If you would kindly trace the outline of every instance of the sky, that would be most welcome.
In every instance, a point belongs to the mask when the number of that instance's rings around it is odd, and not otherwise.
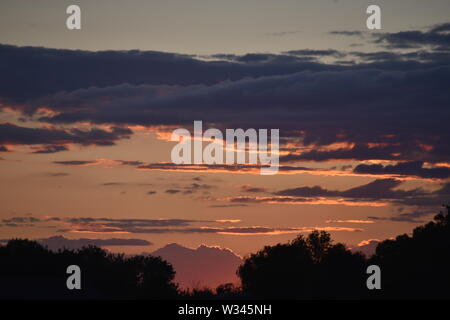
[[[349,30],[366,31],[366,9],[371,3],[382,6],[382,27],[384,31],[393,32],[421,28],[438,23],[448,22],[449,2],[445,0],[422,1],[418,0],[377,1],[355,0],[278,0],[230,0],[226,1],[212,0],[135,0],[131,1],[109,0],[86,1],[54,0],[2,0],[0,6],[0,36],[3,43],[25,46],[26,45],[87,50],[128,50],[132,49],[149,50],[194,54],[207,54],[228,53],[243,54],[251,52],[270,52],[275,53],[302,48],[329,49],[343,49],[356,40],[328,35],[329,30]],[[70,32],[65,28],[66,8],[72,4],[79,4],[82,12],[82,32]]]
[[[267,245],[283,242],[316,229],[331,232],[333,239],[353,247],[407,233],[436,214],[450,196],[449,108],[450,58],[450,1],[289,1],[285,0],[173,1],[0,1],[0,239],[19,237],[38,239],[50,245],[63,237],[76,246],[91,241],[112,251],[131,253],[152,252],[173,242],[192,249],[201,245],[227,248],[242,257]],[[170,152],[176,143],[169,138],[175,128],[192,128],[193,120],[202,120],[205,128],[280,129],[280,167],[278,175],[261,176],[257,167],[220,165],[177,166],[171,162]],[[382,30],[367,30],[365,10],[369,4],[379,4],[382,14]],[[81,7],[82,29],[68,31],[65,25],[67,5],[77,4]]]

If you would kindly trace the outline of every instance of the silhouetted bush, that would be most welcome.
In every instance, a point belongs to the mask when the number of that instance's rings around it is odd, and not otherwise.
[[[446,205],[446,213],[442,212],[434,217],[434,221],[414,229],[411,236],[405,234],[399,236],[394,240],[385,240],[377,246],[376,253],[367,263],[379,265],[382,271],[382,296],[386,298],[450,298],[450,206]]]
[[[414,229],[411,236],[405,234],[399,236],[394,240],[385,240],[378,245],[375,255],[367,260],[361,254],[349,252],[342,243],[333,244],[328,233],[315,231],[306,237],[300,236],[288,243],[265,247],[260,251],[247,257],[237,271],[242,283],[243,294],[256,298],[296,299],[301,298],[350,298],[354,299],[401,298],[450,298],[450,206],[446,206],[447,212],[436,215],[434,221]],[[366,285],[366,281],[369,276],[366,272],[368,266],[374,264],[381,267],[381,290],[369,290]]]
[[[349,252],[342,244],[332,244],[329,233],[314,231],[307,237],[299,236],[294,240],[286,244],[280,244],[273,246],[267,246],[256,254],[251,254],[238,269],[238,274],[242,282],[243,291],[252,297],[259,298],[293,299],[302,298],[343,298],[358,297],[363,291],[365,287],[365,259],[361,254]]]
[[[0,298],[21,299],[162,299],[175,298],[177,294],[177,287],[172,281],[175,274],[172,266],[158,257],[146,256],[135,256],[127,258],[120,254],[111,254],[100,248],[92,246],[86,247],[79,250],[61,250],[57,252],[49,251],[33,240],[10,240],[6,245],[0,247]],[[78,265],[81,269],[81,290],[68,290],[66,284],[67,277],[66,270],[69,265]]]
[[[4,246],[0,246],[0,298],[5,299],[196,299],[241,299],[254,298],[293,299],[340,298],[344,299],[377,298],[450,298],[450,206],[446,206],[447,212],[436,215],[433,221],[414,229],[411,236],[404,234],[392,240],[385,240],[378,245],[375,255],[368,259],[358,253],[352,253],[341,242],[334,245],[328,233],[315,231],[305,237],[301,235],[288,243],[269,246],[247,257],[237,271],[242,287],[237,287],[232,284],[219,285],[215,291],[208,288],[181,290],[173,282],[175,272],[170,264],[158,257],[140,255],[126,258],[123,254],[111,254],[100,248],[91,246],[76,250],[49,251],[35,241],[12,239]],[[68,290],[66,286],[66,270],[69,265],[78,265],[82,271],[82,290]],[[371,263],[381,267],[381,290],[368,290],[366,286],[366,269]]]

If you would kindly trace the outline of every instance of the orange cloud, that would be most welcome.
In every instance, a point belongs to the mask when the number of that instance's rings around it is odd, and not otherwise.
[[[387,202],[368,201],[355,201],[347,200],[342,198],[334,199],[330,199],[322,197],[312,198],[297,197],[283,196],[263,196],[259,197],[240,196],[220,198],[215,200],[237,203],[254,203],[277,204],[302,205],[335,205],[356,206],[377,207],[381,207],[389,205]]]
[[[347,223],[364,224],[371,224],[375,222],[371,220],[355,220],[349,219],[351,220],[327,220],[324,222],[329,223]]]

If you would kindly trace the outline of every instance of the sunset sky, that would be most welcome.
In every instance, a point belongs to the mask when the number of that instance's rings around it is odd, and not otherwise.
[[[450,35],[450,1],[262,0],[43,1],[1,0],[0,5],[0,239],[20,238],[41,239],[57,236],[75,240],[83,238],[105,240],[97,243],[113,251],[131,253],[152,252],[172,242],[192,249],[201,245],[225,247],[242,256],[268,245],[293,239],[298,234],[306,234],[315,229],[330,231],[333,238],[352,247],[371,239],[383,240],[411,230],[432,218],[450,198]],[[275,176],[261,176],[257,167],[217,165],[178,166],[171,163],[170,152],[176,143],[168,140],[175,128],[191,128],[194,120],[202,120],[205,128],[280,128],[280,170]],[[369,4],[379,4],[382,10],[382,30],[367,30],[365,10]],[[66,30],[66,6],[78,3],[82,13],[82,30]]]

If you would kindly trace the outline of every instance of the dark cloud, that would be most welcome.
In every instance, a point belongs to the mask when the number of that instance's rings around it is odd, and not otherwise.
[[[2,219],[1,221],[5,227],[11,227],[13,228],[18,227],[33,227],[38,223],[42,221],[38,218],[37,218],[30,216],[27,216],[23,217],[15,217]]]
[[[282,190],[273,194],[283,196],[310,197],[341,197],[353,199],[370,199],[374,200],[389,199],[402,199],[424,194],[421,190],[416,189],[407,191],[401,190],[393,190],[403,182],[395,179],[378,179],[367,184],[359,186],[342,191],[325,189],[319,186],[311,187],[302,187]]]
[[[241,190],[242,192],[255,193],[263,193],[268,192],[267,188],[263,187],[256,187],[246,184],[241,186]]]
[[[420,209],[419,211],[424,211],[428,212],[437,210],[436,208],[444,204],[448,203],[450,196],[450,183],[446,182],[441,185],[441,187],[434,191],[428,192],[424,192],[421,194],[418,193],[415,197],[409,197],[402,200],[397,202],[403,205],[414,206]]]
[[[197,171],[226,172],[246,172],[250,173],[254,172],[259,174],[261,169],[268,166],[242,164],[242,165],[236,164],[238,165],[216,164],[211,165],[205,164],[198,165],[192,164],[176,164],[163,162],[161,163],[156,163],[144,164],[137,167],[139,169],[145,170],[168,171],[180,171],[193,172]],[[315,171],[317,169],[298,166],[280,166],[278,169],[279,171],[288,173],[303,172]]]
[[[332,150],[316,150],[306,151],[299,154],[293,153],[280,157],[280,162],[287,163],[301,161],[317,161],[340,160],[365,160],[369,159],[390,160],[401,159],[408,156],[409,149],[406,145],[404,153],[398,153],[399,148],[394,145],[390,146],[372,146],[357,144],[349,148],[340,148]]]
[[[94,145],[103,146],[114,145],[116,140],[127,138],[132,134],[132,130],[116,127],[110,131],[94,128],[89,130],[71,129],[64,130],[62,129],[35,128],[22,127],[9,123],[2,123],[0,126],[0,143],[16,145],[30,145],[43,144],[48,145],[42,149],[44,151],[39,153],[48,153],[62,151],[61,148],[65,148],[63,144],[74,143],[84,145]]]
[[[30,213],[29,215],[21,217],[4,218],[0,221],[3,223],[2,227],[39,227],[43,226],[46,227],[42,224],[49,222],[61,221],[61,219],[56,217],[39,218],[35,217],[33,217]]]
[[[61,145],[48,145],[40,148],[36,148],[34,149],[36,150],[31,153],[38,154],[47,154],[60,152],[69,150],[68,147]]]
[[[287,196],[306,197],[315,197],[338,196],[341,192],[337,191],[333,191],[325,189],[319,186],[309,187],[305,186],[307,187],[301,187],[289,189],[282,190],[277,192],[275,192],[275,195]]]
[[[361,36],[364,34],[360,31],[348,31],[342,30],[344,31],[331,31],[330,34],[335,35],[353,36]]]
[[[79,160],[70,160],[66,161],[54,161],[53,163],[61,165],[76,166],[81,166],[85,165],[96,164],[97,162],[98,161],[93,161],[87,160],[89,161]]]
[[[245,207],[248,205],[244,204],[223,204],[219,205],[212,205],[208,207],[215,208],[228,208],[232,207],[230,208],[237,207]]]
[[[50,173],[47,173],[46,176],[51,177],[62,177],[70,175],[69,173],[63,172],[54,172]]]
[[[215,186],[207,184],[206,184],[193,183],[189,185],[188,188],[193,189],[202,189],[206,190],[214,188]]]
[[[312,55],[297,55],[286,52],[282,54],[258,53],[248,53],[243,55],[223,54],[215,54],[208,57],[227,61],[232,62],[243,64],[250,64],[255,66],[255,64],[263,65],[276,65],[293,64],[297,64],[301,62],[316,62],[317,58]]]
[[[181,192],[183,190],[173,189],[169,189],[165,190],[165,193],[172,194],[176,194]]]
[[[353,51],[347,54],[349,56],[353,56],[358,58],[366,62],[382,63],[409,62],[436,62],[434,63],[440,62],[444,64],[449,64],[450,60],[449,52],[443,51],[442,52],[433,50],[429,51],[420,49],[419,50],[407,52],[384,51],[368,52],[361,52]]]
[[[284,234],[310,232],[316,229],[321,229],[331,231],[337,231],[358,232],[363,230],[358,228],[330,227],[275,227],[253,226],[246,226],[228,227],[216,226],[225,223],[230,223],[231,220],[226,219],[222,220],[197,220],[175,219],[122,219],[82,217],[84,218],[49,218],[40,220],[33,223],[46,223],[50,222],[62,224],[64,228],[57,229],[57,232],[62,232],[69,233],[73,232],[78,233],[119,234],[123,233],[130,234],[163,234],[174,233],[189,234],[193,233],[204,234],[243,235],[261,235]],[[25,226],[32,221],[15,218],[14,220],[8,219],[3,223],[12,224],[17,223],[17,226]],[[194,226],[192,225],[202,223],[208,225]],[[109,242],[109,244],[103,243],[98,245],[114,245]]]
[[[298,159],[341,159],[404,159],[416,154],[424,160],[450,158],[450,151],[445,147],[450,136],[444,119],[450,118],[450,110],[444,107],[450,103],[450,97],[444,83],[450,82],[450,66],[443,66],[424,70],[393,71],[373,70],[349,70],[337,72],[303,72],[292,75],[248,79],[208,86],[184,87],[172,95],[155,96],[150,88],[142,88],[143,102],[131,102],[118,98],[107,104],[101,99],[104,89],[89,89],[96,98],[90,102],[91,108],[96,108],[96,113],[79,111],[64,112],[46,120],[56,122],[91,121],[99,123],[112,123],[151,125],[191,125],[194,119],[203,119],[204,123],[217,123],[225,127],[280,128],[282,136],[295,129],[304,133],[300,135],[305,145],[326,145],[341,141],[354,142],[355,146],[350,150],[314,151],[302,154]],[[386,141],[388,145],[374,147],[370,144]],[[432,145],[432,151],[422,150],[421,145]],[[234,117],[233,108],[240,111],[241,117]],[[120,91],[124,88],[107,89],[111,91]],[[387,132],[394,138],[385,139]],[[181,112],[189,107],[190,113]],[[128,109],[121,108],[125,102]],[[204,114],[206,107],[211,111]],[[58,108],[57,102],[53,107]]]
[[[233,235],[272,234],[307,232],[311,231],[316,228],[306,227],[273,227],[251,226],[225,227],[216,226],[231,220],[200,220],[178,219],[125,219],[103,218],[84,217],[72,218],[48,217],[42,219],[29,216],[24,217],[15,217],[1,220],[3,227],[10,225],[14,227],[35,226],[44,226],[49,223],[62,225],[64,228],[57,229],[57,232],[96,233],[123,233],[146,234],[181,233],[187,234],[192,233],[202,233],[229,234]],[[118,245],[126,245],[121,240],[128,241],[123,239],[108,239],[108,242],[96,242],[99,246]],[[360,229],[332,227],[324,227],[337,231],[360,231]],[[50,238],[53,242],[71,245],[70,240],[59,238]],[[86,243],[92,239],[80,239],[72,244],[78,245]],[[133,239],[133,243],[128,245],[148,245],[139,240]],[[195,224],[208,224],[200,226],[192,226]]]
[[[71,91],[93,87],[105,87],[128,83],[132,86],[136,86],[144,84],[153,85],[182,85],[205,84],[209,85],[226,80],[235,80],[247,77],[256,77],[264,75],[287,74],[307,69],[323,69],[322,65],[299,62],[296,64],[286,64],[285,60],[266,61],[255,56],[245,56],[240,60],[252,62],[250,65],[217,61],[208,62],[195,59],[191,56],[173,53],[134,50],[126,51],[102,51],[94,52],[39,48],[41,47],[19,47],[7,45],[0,45],[0,61],[9,61],[2,66],[2,80],[0,80],[0,96],[6,102],[23,102],[29,99],[47,95],[62,91]],[[42,77],[50,72],[53,77]],[[19,67],[27,64],[27,68]],[[35,62],[30,65],[29,61]]]
[[[445,179],[450,177],[450,167],[436,167],[428,168],[424,167],[423,161],[411,161],[409,162],[404,162],[398,163],[394,165],[388,165],[384,166],[380,164],[375,164],[369,165],[365,164],[361,164],[355,167],[354,170],[355,173],[382,175],[386,174],[393,175],[406,176],[410,176],[422,178],[439,179]]]
[[[350,54],[368,61],[395,61],[400,60],[405,56],[403,55],[395,52],[389,51],[367,52],[358,52],[354,51],[350,53]]]
[[[120,160],[115,160],[118,162],[122,165],[131,166],[138,166],[143,164],[143,162],[139,161]]]
[[[328,56],[341,57],[345,56],[345,54],[336,50],[332,49],[324,50],[303,49],[301,50],[290,50],[283,53],[298,56]]]
[[[57,217],[48,217],[44,220],[47,221],[61,221],[64,219]]]
[[[62,249],[79,249],[83,247],[90,246],[96,246],[100,247],[111,246],[149,246],[153,244],[147,240],[139,239],[121,239],[117,238],[103,239],[90,239],[86,238],[74,239],[68,239],[62,236],[54,236],[47,238],[37,239],[38,242],[45,246],[49,249],[55,251]]]
[[[440,52],[425,50],[409,53],[351,53],[364,62],[345,65],[301,60],[307,57],[335,57],[344,54],[333,50],[299,49],[286,54],[251,53],[239,56],[227,55],[228,61],[200,61],[191,56],[156,52],[126,51],[89,52],[25,47],[0,46],[0,61],[8,61],[4,71],[3,82],[0,86],[0,103],[33,115],[39,106],[55,111],[40,117],[41,121],[62,124],[71,124],[81,121],[97,124],[158,126],[171,125],[190,126],[195,119],[202,119],[205,125],[223,128],[280,128],[283,139],[298,139],[298,148],[285,157],[285,161],[349,159],[417,160],[431,162],[450,160],[450,134],[446,119],[450,118],[450,95],[446,84],[450,82],[450,60],[445,58],[445,43],[439,43]],[[131,132],[116,132],[113,138],[96,140],[77,132],[66,133],[90,144],[112,143],[117,139],[127,137]],[[447,26],[437,26],[423,33],[446,37]],[[335,150],[320,148],[338,142],[348,142],[352,147]],[[25,61],[37,61],[28,68],[20,68]],[[62,144],[61,139],[53,139],[50,143],[40,142],[40,144]],[[376,39],[391,39],[385,34],[378,34]],[[35,77],[50,72],[52,77]],[[332,34],[351,34],[336,31]],[[305,151],[304,146],[309,146],[311,151]],[[241,117],[234,117],[238,111]]]
[[[414,223],[423,223],[427,221],[422,218],[435,214],[435,213],[432,209],[426,210],[421,210],[417,209],[410,212],[405,212],[399,213],[395,215],[387,217],[382,217],[372,216],[368,217],[368,218],[379,221],[403,222]]]
[[[426,31],[413,30],[397,32],[395,33],[379,33],[375,34],[375,43],[391,48],[398,49],[404,49],[415,48],[425,46],[429,46],[441,48],[450,49],[450,33],[448,32],[450,28],[450,23],[443,24],[437,25]]]
[[[439,195],[450,195],[450,182],[446,182],[446,183],[441,184],[441,188],[437,189],[439,190],[434,191],[434,194]]]
[[[212,189],[214,189],[217,187],[215,186],[210,184],[202,183],[204,184],[198,183],[193,183],[186,186],[184,186],[184,193],[188,193],[187,194],[191,193],[195,193],[200,191],[207,192]]]
[[[398,208],[402,208],[406,207],[413,214],[401,214],[394,218],[400,221],[413,222],[412,218],[416,218],[418,213],[423,212],[434,212],[438,207],[447,202],[450,197],[450,183],[444,183],[437,190],[429,191],[419,188],[405,190],[398,187],[405,181],[394,179],[378,179],[368,183],[344,190],[332,190],[317,186],[310,187],[308,186],[286,189],[275,192],[268,196],[234,196],[222,198],[216,198],[217,201],[224,201],[234,204],[320,204],[336,205],[357,206],[384,206],[388,204]]]
[[[241,203],[306,203],[316,199],[326,198],[329,199],[342,199],[355,202],[362,201],[369,201],[374,203],[378,201],[387,201],[395,206],[399,209],[399,213],[390,217],[378,217],[370,216],[369,219],[376,220],[384,220],[417,223],[425,222],[419,218],[432,214],[441,205],[447,203],[450,198],[450,183],[443,183],[437,190],[431,191],[426,191],[420,188],[405,190],[397,188],[404,182],[396,179],[378,179],[369,183],[342,191],[338,190],[329,190],[319,186],[294,188],[282,190],[274,193],[275,197],[232,197],[227,201]],[[408,212],[402,212],[406,205]]]
[[[450,30],[450,23],[444,23],[442,24],[438,24],[432,27],[430,31],[432,33],[440,33],[449,32]]]
[[[294,34],[297,34],[301,32],[301,30],[294,30],[292,31],[283,31],[270,33],[266,34],[266,35],[278,37],[281,37]]]
[[[298,233],[305,232],[310,232],[315,229],[319,229],[321,228],[300,227],[280,228],[255,226],[241,227],[210,227],[205,226],[201,227],[168,228],[140,228],[138,227],[122,229],[128,233],[143,234],[155,234],[176,233],[191,234],[189,233],[212,234],[243,235],[261,235]],[[109,229],[101,228],[97,229],[93,228],[77,228],[75,232],[95,232],[102,233],[118,232],[117,229]],[[362,230],[358,228],[325,227],[323,228],[335,231],[343,231],[358,232]]]
[[[42,221],[38,218],[37,218],[29,216],[25,217],[14,217],[7,219],[2,219],[2,222],[5,223],[33,223]]]
[[[419,195],[423,195],[423,191],[420,189],[416,189],[405,191],[406,190],[393,189],[400,185],[402,181],[394,179],[378,179],[365,185],[360,186],[346,190],[341,193],[342,196],[350,198],[382,199],[402,199],[410,197],[414,197]]]
[[[202,222],[209,222],[206,220],[199,220],[177,219],[124,219],[102,218],[94,218],[88,217],[84,218],[67,218],[63,220],[74,225],[89,227],[104,228],[109,228],[117,230],[125,228],[145,227],[149,227],[186,226],[190,225],[191,223]]]
[[[122,186],[127,184],[123,182],[105,182],[107,183],[103,183],[100,185],[105,186]]]
[[[216,200],[222,201],[226,201],[235,204],[275,204],[298,205],[334,205],[357,206],[363,206],[367,207],[374,206],[383,206],[387,204],[384,200],[380,202],[373,199],[353,198],[347,198],[345,199],[341,198],[311,197],[289,196],[236,196],[232,197],[220,198]]]

